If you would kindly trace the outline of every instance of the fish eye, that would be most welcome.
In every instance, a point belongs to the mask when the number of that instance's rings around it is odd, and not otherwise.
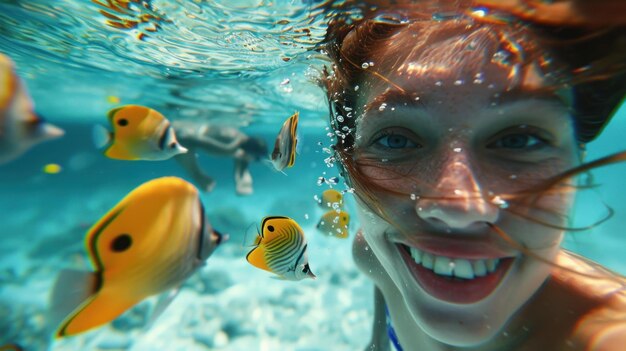
[[[267,227],[268,231],[273,232],[274,230],[274,226],[270,225]]]
[[[306,265],[305,265],[302,271],[304,273],[308,273],[310,269],[309,268],[308,264]]]
[[[132,243],[132,239],[130,235],[128,234],[119,234],[111,243],[111,250],[115,252],[121,252],[125,251],[130,247]]]
[[[120,126],[127,126],[128,124],[128,120],[124,118],[122,118],[118,120],[117,123]]]
[[[348,219],[344,216],[343,215],[342,220],[346,221]]]

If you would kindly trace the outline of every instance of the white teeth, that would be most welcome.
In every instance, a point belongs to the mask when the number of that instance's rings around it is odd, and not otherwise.
[[[434,260],[433,256],[427,253],[423,253],[421,262],[422,266],[429,269],[433,269]]]
[[[454,262],[455,263],[454,274],[456,277],[468,279],[473,279],[475,275],[472,268],[472,264],[468,260],[464,259],[455,259]]]
[[[453,276],[454,264],[449,258],[440,256],[435,256],[434,272],[437,274],[448,276]]]
[[[410,247],[411,255],[415,262],[419,264],[420,263],[421,263],[422,256],[422,252],[412,247]]]
[[[417,264],[421,264],[423,267],[434,271],[434,273],[439,275],[467,279],[471,279],[484,276],[495,271],[499,264],[500,259],[483,259],[471,260],[458,258],[454,259],[442,256],[436,256],[419,250],[413,247],[410,247],[411,256]]]
[[[484,276],[487,274],[487,270],[485,262],[485,260],[477,260],[472,262],[472,266],[475,276],[480,276],[478,277]]]
[[[497,264],[500,261],[497,259],[488,259],[486,263],[487,269],[489,273],[495,271]]]

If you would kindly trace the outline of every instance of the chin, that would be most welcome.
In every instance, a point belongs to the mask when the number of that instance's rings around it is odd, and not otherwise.
[[[452,303],[438,299],[430,295],[421,288],[411,289],[405,284],[399,289],[404,299],[406,309],[410,312],[413,319],[420,328],[433,339],[447,345],[459,347],[475,347],[493,340],[506,330],[507,324],[512,321],[523,307],[536,293],[549,275],[550,267],[544,264],[524,258],[518,258],[512,265],[507,274],[495,290],[490,294],[481,300],[467,304]]]

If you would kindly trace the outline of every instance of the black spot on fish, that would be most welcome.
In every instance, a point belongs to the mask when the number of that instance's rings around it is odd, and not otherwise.
[[[345,222],[347,219],[345,216],[341,218],[344,220]]]
[[[120,126],[127,126],[128,124],[128,120],[124,118],[122,118],[118,120],[117,123]]]
[[[130,247],[132,243],[132,239],[130,235],[126,234],[121,234],[118,236],[112,241],[111,246],[112,251],[117,252],[121,252],[125,251]]]
[[[176,147],[176,143],[175,142],[171,142],[173,143],[170,143],[169,147],[172,149],[174,149]]]
[[[268,231],[273,232],[274,231],[274,227],[270,225],[267,227]]]

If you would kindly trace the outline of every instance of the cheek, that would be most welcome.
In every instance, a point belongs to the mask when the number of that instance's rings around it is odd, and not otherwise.
[[[409,195],[416,193],[421,189],[426,187],[425,176],[416,168],[425,166],[422,164],[418,164],[417,159],[413,162],[394,162],[383,159],[362,158],[357,161],[360,182],[376,191],[384,191]]]

